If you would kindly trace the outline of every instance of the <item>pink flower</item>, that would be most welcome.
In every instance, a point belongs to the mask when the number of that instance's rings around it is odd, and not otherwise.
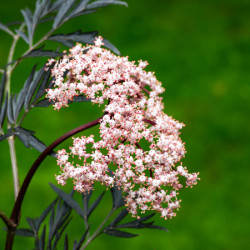
[[[100,140],[95,140],[94,136],[75,138],[69,154],[63,149],[58,152],[58,164],[61,168],[61,174],[56,178],[63,186],[68,178],[73,179],[75,189],[80,192],[88,192],[96,181],[108,187],[112,187],[115,183],[122,188],[128,210],[134,216],[138,216],[138,212],[144,213],[147,209],[159,212],[164,219],[172,218],[180,206],[177,192],[183,187],[179,180],[180,175],[186,178],[186,186],[197,185],[198,173],[191,174],[181,165],[176,168],[175,166],[185,154],[184,145],[180,138],[180,129],[185,126],[164,113],[164,105],[160,96],[164,90],[152,72],[148,72],[144,70],[148,63],[140,61],[138,66],[135,62],[128,61],[128,57],[119,57],[100,47],[103,45],[102,38],[98,37],[93,46],[85,47],[79,44],[72,48],[69,55],[65,55],[56,64],[51,74],[55,77],[55,88],[47,91],[47,97],[56,102],[55,110],[68,105],[68,101],[81,94],[91,99],[92,102],[100,105],[104,104],[104,115],[100,123]],[[69,157],[76,156],[82,161],[82,165],[74,165],[70,163]],[[110,165],[115,166],[114,175],[110,175]],[[63,78],[66,71],[67,77]]]

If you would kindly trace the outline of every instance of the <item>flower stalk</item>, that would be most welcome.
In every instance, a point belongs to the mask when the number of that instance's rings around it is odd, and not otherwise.
[[[16,227],[18,226],[20,219],[20,214],[21,208],[26,192],[31,181],[35,173],[45,158],[49,155],[52,150],[64,141],[70,137],[80,132],[95,126],[99,124],[102,117],[100,117],[93,121],[76,128],[68,132],[56,140],[43,151],[36,160],[30,169],[24,180],[24,181],[21,187],[15,203],[10,217],[10,221],[15,225],[15,228],[9,227],[8,226],[8,230],[5,249],[8,250],[12,249],[15,234],[14,233]]]

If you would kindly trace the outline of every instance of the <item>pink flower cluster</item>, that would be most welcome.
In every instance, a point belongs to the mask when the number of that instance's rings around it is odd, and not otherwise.
[[[180,201],[177,196],[179,190],[185,186],[197,185],[198,173],[188,173],[187,169],[180,164],[176,165],[185,154],[184,145],[179,136],[183,124],[178,122],[163,112],[164,106],[160,95],[164,90],[152,72],[147,72],[143,69],[147,66],[147,62],[140,61],[137,66],[134,62],[128,61],[128,57],[120,57],[113,54],[108,50],[101,48],[102,38],[98,37],[93,46],[85,47],[79,44],[72,48],[69,55],[65,55],[54,67],[52,74],[55,78],[55,88],[48,90],[47,97],[56,102],[55,109],[59,109],[67,104],[75,96],[82,94],[91,99],[92,103],[105,104],[105,113],[100,122],[100,140],[95,140],[93,135],[88,137],[74,138],[73,145],[70,149],[70,154],[65,149],[58,151],[58,164],[61,168],[61,174],[57,176],[58,183],[64,185],[69,178],[73,179],[75,189],[80,192],[87,192],[92,189],[95,182],[99,182],[108,187],[115,185],[122,188],[127,208],[132,215],[137,216],[139,211],[143,213],[147,210],[159,211],[165,219],[173,217],[180,206]],[[71,162],[69,157],[78,156],[82,163],[78,165]],[[182,175],[186,181],[182,185],[179,179]],[[110,175],[110,169],[114,174]]]

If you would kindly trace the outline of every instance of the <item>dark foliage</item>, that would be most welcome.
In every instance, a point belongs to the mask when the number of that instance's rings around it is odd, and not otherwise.
[[[91,13],[96,11],[100,8],[105,6],[114,4],[127,6],[126,2],[111,0],[102,1],[78,0],[37,0],[34,12],[28,8],[21,10],[24,19],[23,22],[16,22],[6,25],[0,23],[0,29],[11,35],[18,34],[28,45],[31,49],[18,59],[8,63],[4,68],[5,69],[17,62],[20,62],[23,58],[30,57],[60,57],[64,54],[60,51],[44,50],[45,44],[38,48],[32,44],[34,44],[33,40],[37,25],[42,22],[53,21],[51,29],[41,41],[50,40],[59,42],[71,48],[77,42],[88,44],[93,44],[98,33],[97,31],[89,32],[78,31],[68,34],[53,34],[55,30],[66,22],[75,17]],[[2,129],[6,117],[9,125],[13,125],[13,130],[10,132],[1,136],[0,141],[5,139],[12,135],[16,134],[26,147],[33,147],[41,152],[47,147],[32,134],[24,132],[20,126],[27,113],[34,107],[47,107],[55,103],[46,98],[41,99],[46,93],[46,89],[54,87],[53,80],[50,76],[54,63],[46,70],[45,65],[36,71],[37,64],[34,66],[23,87],[18,94],[11,93],[7,94],[5,87],[6,81],[6,70],[3,74],[0,85],[0,129]],[[104,39],[105,46],[119,55],[118,49],[107,40]],[[71,102],[84,102],[91,101],[82,95],[74,98]],[[17,24],[24,24],[24,29],[10,29]]]
[[[72,249],[78,250],[83,244],[89,232],[90,226],[88,223],[89,216],[97,207],[104,196],[105,190],[91,205],[89,201],[93,192],[82,194],[83,208],[73,199],[74,191],[68,194],[56,186],[50,183],[51,186],[58,196],[42,213],[39,217],[33,219],[31,218],[27,218],[29,228],[16,229],[16,235],[23,237],[33,237],[35,240],[35,249],[43,250],[46,249],[57,249],[58,244],[61,239],[64,239],[64,249],[69,249],[68,237],[65,231],[72,218],[71,213],[74,210],[82,219],[85,224],[86,229],[79,240],[75,239]],[[146,222],[154,216],[154,213],[126,223],[122,223],[122,222],[128,214],[128,210],[124,207],[109,225],[104,227],[98,234],[99,235],[103,233],[116,237],[127,238],[131,238],[139,235],[120,230],[124,228],[131,229],[141,229],[145,228],[154,229],[159,229],[167,231],[167,229],[160,226],[153,225],[154,221]],[[115,211],[120,208],[118,207],[116,202],[124,199],[121,196],[118,200],[118,196],[122,194],[119,189],[116,189],[110,192],[117,200],[113,199],[113,206],[112,210]],[[49,221],[46,226],[45,220],[50,213]]]

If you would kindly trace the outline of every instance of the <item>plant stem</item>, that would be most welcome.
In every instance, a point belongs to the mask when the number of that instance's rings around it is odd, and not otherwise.
[[[16,227],[16,223],[15,225],[12,220],[9,219],[7,215],[0,210],[0,217],[4,222],[8,229],[9,228],[15,228]]]
[[[89,228],[87,214],[88,207],[87,196],[85,195],[83,200],[84,202],[84,217],[85,229],[87,230]],[[89,232],[88,230],[86,237],[87,235],[87,239],[89,239]]]
[[[51,144],[41,153],[32,166],[26,176],[22,185],[19,193],[14,205],[10,219],[17,226],[18,226],[20,218],[20,212],[23,201],[29,185],[36,171],[45,158],[47,157],[52,150],[64,141],[70,137],[78,133],[87,129],[95,126],[99,124],[102,117],[99,118],[93,121],[83,125],[68,132],[56,140]],[[12,234],[13,229],[9,228],[8,229],[8,230],[5,248],[7,250],[11,250],[13,245],[15,235]]]
[[[80,250],[84,250],[96,237],[100,235],[103,227],[108,220],[116,209],[117,208],[112,208],[108,215],[107,216],[102,222],[95,232],[94,233],[87,241],[80,249]]]
[[[36,171],[39,167],[42,162],[49,154],[52,150],[68,138],[80,132],[99,124],[99,123],[102,118],[102,117],[99,118],[93,121],[83,125],[68,132],[56,140],[45,149],[39,156],[30,169],[27,175],[26,176],[24,181],[22,185],[18,196],[16,201],[10,218],[16,223],[18,224],[18,215],[20,211],[22,203],[28,187],[32,178]]]
[[[18,171],[16,154],[15,145],[15,138],[14,136],[10,136],[8,139],[8,141],[10,152],[11,161],[13,178],[14,185],[14,189],[15,199],[17,198],[19,191],[19,184]],[[6,75],[6,81],[5,92],[10,98],[10,94],[11,76],[12,70],[11,65],[9,65],[7,66]],[[19,38],[19,35],[14,35],[13,38],[13,42],[11,46],[8,58],[8,63],[10,63],[13,59],[13,57],[16,45]],[[22,30],[24,26],[23,23],[18,30]],[[11,128],[11,124],[9,123],[7,124],[9,130]]]
[[[11,161],[12,165],[12,170],[14,186],[15,199],[16,201],[19,191],[19,181],[18,172],[17,161],[15,147],[15,138],[14,136],[10,136],[8,139],[9,146],[10,152]]]
[[[51,30],[42,38],[36,43],[34,45],[30,46],[28,50],[13,64],[11,68],[11,73],[21,61],[21,60],[33,50],[48,38],[55,30],[56,29],[53,29]]]

